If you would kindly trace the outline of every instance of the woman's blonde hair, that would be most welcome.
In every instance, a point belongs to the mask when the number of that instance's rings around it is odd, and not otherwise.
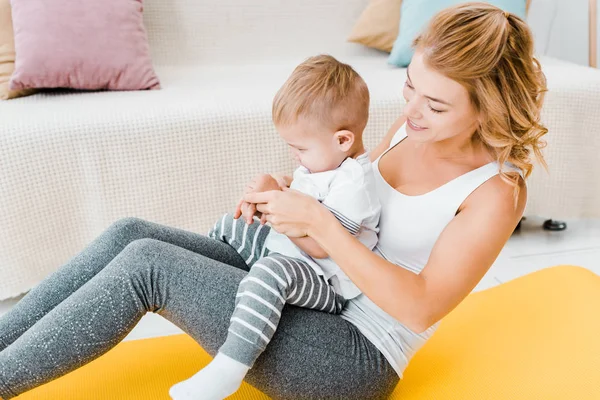
[[[434,17],[425,31],[414,40],[413,46],[422,52],[427,66],[464,86],[481,119],[476,136],[495,156],[500,165],[500,176],[515,187],[515,199],[519,192],[519,174],[503,170],[504,163],[508,161],[520,169],[526,179],[531,173],[533,168],[531,152],[544,167],[546,166],[541,150],[546,145],[540,138],[549,131],[540,122],[541,109],[547,86],[539,61],[534,56],[534,47],[532,34],[526,23],[519,17],[486,3],[467,3],[443,10]]]

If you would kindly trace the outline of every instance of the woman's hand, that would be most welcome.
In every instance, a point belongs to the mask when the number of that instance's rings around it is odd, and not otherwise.
[[[264,174],[256,177],[248,184],[246,186],[244,190],[244,194],[254,193],[280,189],[282,183],[274,177],[268,174]],[[234,214],[235,219],[243,217],[247,224],[252,224],[253,218],[257,211],[255,204],[247,202],[242,198],[237,205]],[[265,223],[265,217],[260,215],[262,223]]]
[[[245,195],[243,200],[249,203],[255,204],[257,209],[276,231],[289,237],[303,237],[309,235],[319,221],[323,221],[325,209],[321,207],[318,201],[312,197],[291,189],[284,189],[283,191],[277,190],[258,193],[250,193]]]

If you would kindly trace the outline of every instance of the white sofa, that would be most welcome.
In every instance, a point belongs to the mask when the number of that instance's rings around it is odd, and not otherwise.
[[[354,66],[365,77],[372,94],[372,111],[366,134],[368,146],[374,146],[403,109],[401,90],[406,71],[386,65],[386,55],[345,41],[346,36],[369,0],[173,0],[146,0],[145,17],[155,65],[163,86],[161,91],[106,93],[44,94],[0,103],[0,300],[21,294],[68,260],[114,221],[124,216],[134,216],[204,234],[218,216],[234,207],[243,185],[252,175],[267,171],[291,172],[293,165],[285,147],[276,134],[270,119],[271,98],[296,64],[312,54],[329,53]],[[530,199],[526,213],[556,218],[600,216],[600,128],[600,71],[542,58],[550,89],[542,118],[550,130],[546,155],[550,168],[549,176],[539,169],[530,180]]]

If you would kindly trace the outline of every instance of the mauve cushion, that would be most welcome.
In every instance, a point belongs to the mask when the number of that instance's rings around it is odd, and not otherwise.
[[[68,88],[86,90],[126,90],[159,89],[160,83],[152,65],[146,31],[143,22],[143,6],[141,0],[11,0],[16,54],[15,69],[10,82],[10,90],[33,88]]]
[[[11,13],[11,9],[9,0],[0,0],[0,100],[5,100],[27,95],[34,91],[9,91],[9,85],[10,79],[14,70],[15,53],[14,48],[14,38]]]

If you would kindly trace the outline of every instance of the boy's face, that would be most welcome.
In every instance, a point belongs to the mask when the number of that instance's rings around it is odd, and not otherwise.
[[[307,169],[312,173],[322,172],[336,169],[346,159],[348,150],[347,143],[340,143],[340,139],[336,132],[325,128],[316,123],[310,123],[301,119],[292,124],[276,127],[280,135],[290,148],[294,159]]]

